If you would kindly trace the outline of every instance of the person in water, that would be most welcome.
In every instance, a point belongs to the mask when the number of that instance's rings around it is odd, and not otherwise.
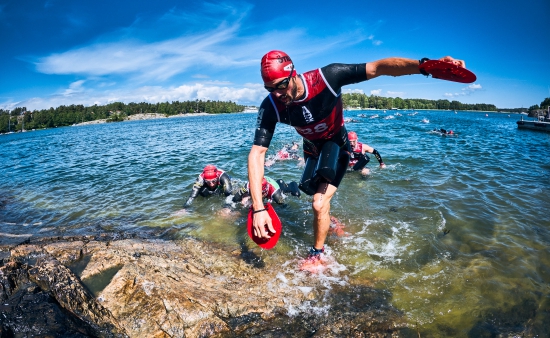
[[[216,194],[223,194],[227,196],[231,195],[232,191],[231,179],[227,173],[213,165],[208,165],[204,167],[202,174],[201,172],[197,178],[192,188],[192,191],[185,205],[187,207],[191,205],[193,200],[200,194],[201,196],[206,197]]]
[[[368,153],[373,154],[379,162],[380,168],[385,168],[386,166],[383,161],[381,156],[377,150],[370,146],[362,143],[358,141],[358,137],[355,131],[350,131],[348,134],[348,138],[352,151],[350,155],[350,159],[349,166],[352,170],[356,171],[361,170],[361,174],[364,176],[368,175],[370,171],[366,166],[370,160],[370,157],[365,154]]]
[[[306,163],[299,187],[303,191],[312,197],[314,239],[306,261],[320,260],[330,224],[330,203],[348,167],[351,149],[344,123],[341,91],[343,86],[374,79],[379,76],[396,76],[422,74],[419,67],[427,58],[419,60],[395,57],[387,58],[368,63],[350,64],[335,63],[298,75],[290,56],[281,51],[274,50],[265,54],[261,60],[261,74],[265,89],[270,92],[260,105],[256,121],[254,140],[248,158],[249,189],[253,205],[253,230],[256,237],[271,238],[270,233],[275,233],[271,219],[263,204],[262,183],[266,153],[271,142],[277,122],[290,125],[303,137],[303,152]],[[464,62],[448,56],[440,59],[464,67]]]
[[[284,204],[285,194],[290,194],[294,196],[300,197],[301,194],[299,190],[296,182],[291,182],[287,185],[282,179],[276,181],[266,176],[262,180],[262,197],[273,201],[278,204]],[[233,202],[241,202],[246,199],[250,197],[249,184],[248,182],[233,196]]]
[[[298,142],[293,141],[292,144],[288,144],[284,145],[282,149],[278,153],[278,157],[282,159],[291,159],[300,160],[301,158],[298,153],[299,147],[299,146]]]
[[[442,134],[448,135],[452,135],[455,133],[451,130],[447,130],[442,128],[440,129],[436,129],[436,128],[432,131]]]

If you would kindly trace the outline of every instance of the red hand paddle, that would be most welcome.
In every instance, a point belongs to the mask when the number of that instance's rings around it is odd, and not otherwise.
[[[249,237],[257,244],[262,248],[268,250],[272,249],[277,243],[282,232],[282,225],[280,220],[278,216],[273,208],[270,203],[267,203],[265,207],[272,221],[272,225],[276,232],[275,234],[269,232],[266,224],[264,229],[272,236],[268,239],[258,237],[254,235],[253,222],[253,210],[251,207],[248,214],[248,219],[247,228]]]
[[[472,83],[476,81],[476,75],[467,69],[454,64],[451,62],[442,61],[438,60],[429,60],[422,63],[419,68],[427,73],[431,74],[433,78],[463,83]]]

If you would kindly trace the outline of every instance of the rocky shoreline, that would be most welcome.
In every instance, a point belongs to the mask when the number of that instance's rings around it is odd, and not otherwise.
[[[18,245],[0,245],[0,337],[9,337],[258,337],[393,337],[415,333],[404,324],[403,315],[390,305],[391,296],[388,292],[357,284],[343,286],[333,285],[328,291],[315,276],[310,276],[301,285],[286,279],[280,265],[261,259],[259,248],[230,247],[199,241],[192,238],[168,239],[166,233],[144,232],[139,234],[102,234],[94,236],[31,238]]]
[[[183,114],[167,116],[163,114],[155,113],[137,114],[129,115],[125,120],[120,122],[128,121],[156,119],[167,118],[184,117],[199,116],[212,115],[208,113],[195,113]],[[97,120],[89,121],[75,124],[75,126],[80,126],[93,124],[97,124],[106,123],[108,119],[99,119]]]

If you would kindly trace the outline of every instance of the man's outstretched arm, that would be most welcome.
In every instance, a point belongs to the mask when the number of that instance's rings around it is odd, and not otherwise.
[[[397,57],[391,57],[367,63],[366,66],[367,79],[369,80],[382,75],[391,76],[397,76],[417,74],[421,74],[419,69],[420,61],[413,59]],[[446,56],[438,60],[450,62],[462,67],[465,67],[465,61],[455,59],[449,56]]]

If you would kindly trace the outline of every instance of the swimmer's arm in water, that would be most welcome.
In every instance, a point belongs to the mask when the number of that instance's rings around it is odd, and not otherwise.
[[[271,199],[278,204],[284,204],[284,196],[281,190],[282,189],[278,189],[272,194]]]
[[[362,147],[363,153],[367,152],[374,155],[378,161],[380,166],[380,167],[384,168],[385,166],[385,165],[381,156],[377,150],[370,146],[366,144],[363,144],[363,149]]]
[[[245,184],[244,186],[240,188],[234,196],[233,198],[233,202],[238,203],[236,202],[241,202],[243,199],[244,198],[249,196],[247,185]]]
[[[231,181],[229,175],[228,175],[224,172],[220,177],[220,184],[221,184],[223,188],[223,192],[225,196],[227,196],[231,195],[232,191],[232,186]]]
[[[192,202],[197,196],[198,195],[200,190],[204,184],[202,183],[204,182],[201,177],[200,174],[199,177],[197,179],[194,184],[190,195],[184,206],[190,206]]]
[[[385,166],[385,165],[380,154],[379,153],[376,149],[373,149],[372,155],[373,154],[375,156],[379,163],[380,167],[384,168]]]

